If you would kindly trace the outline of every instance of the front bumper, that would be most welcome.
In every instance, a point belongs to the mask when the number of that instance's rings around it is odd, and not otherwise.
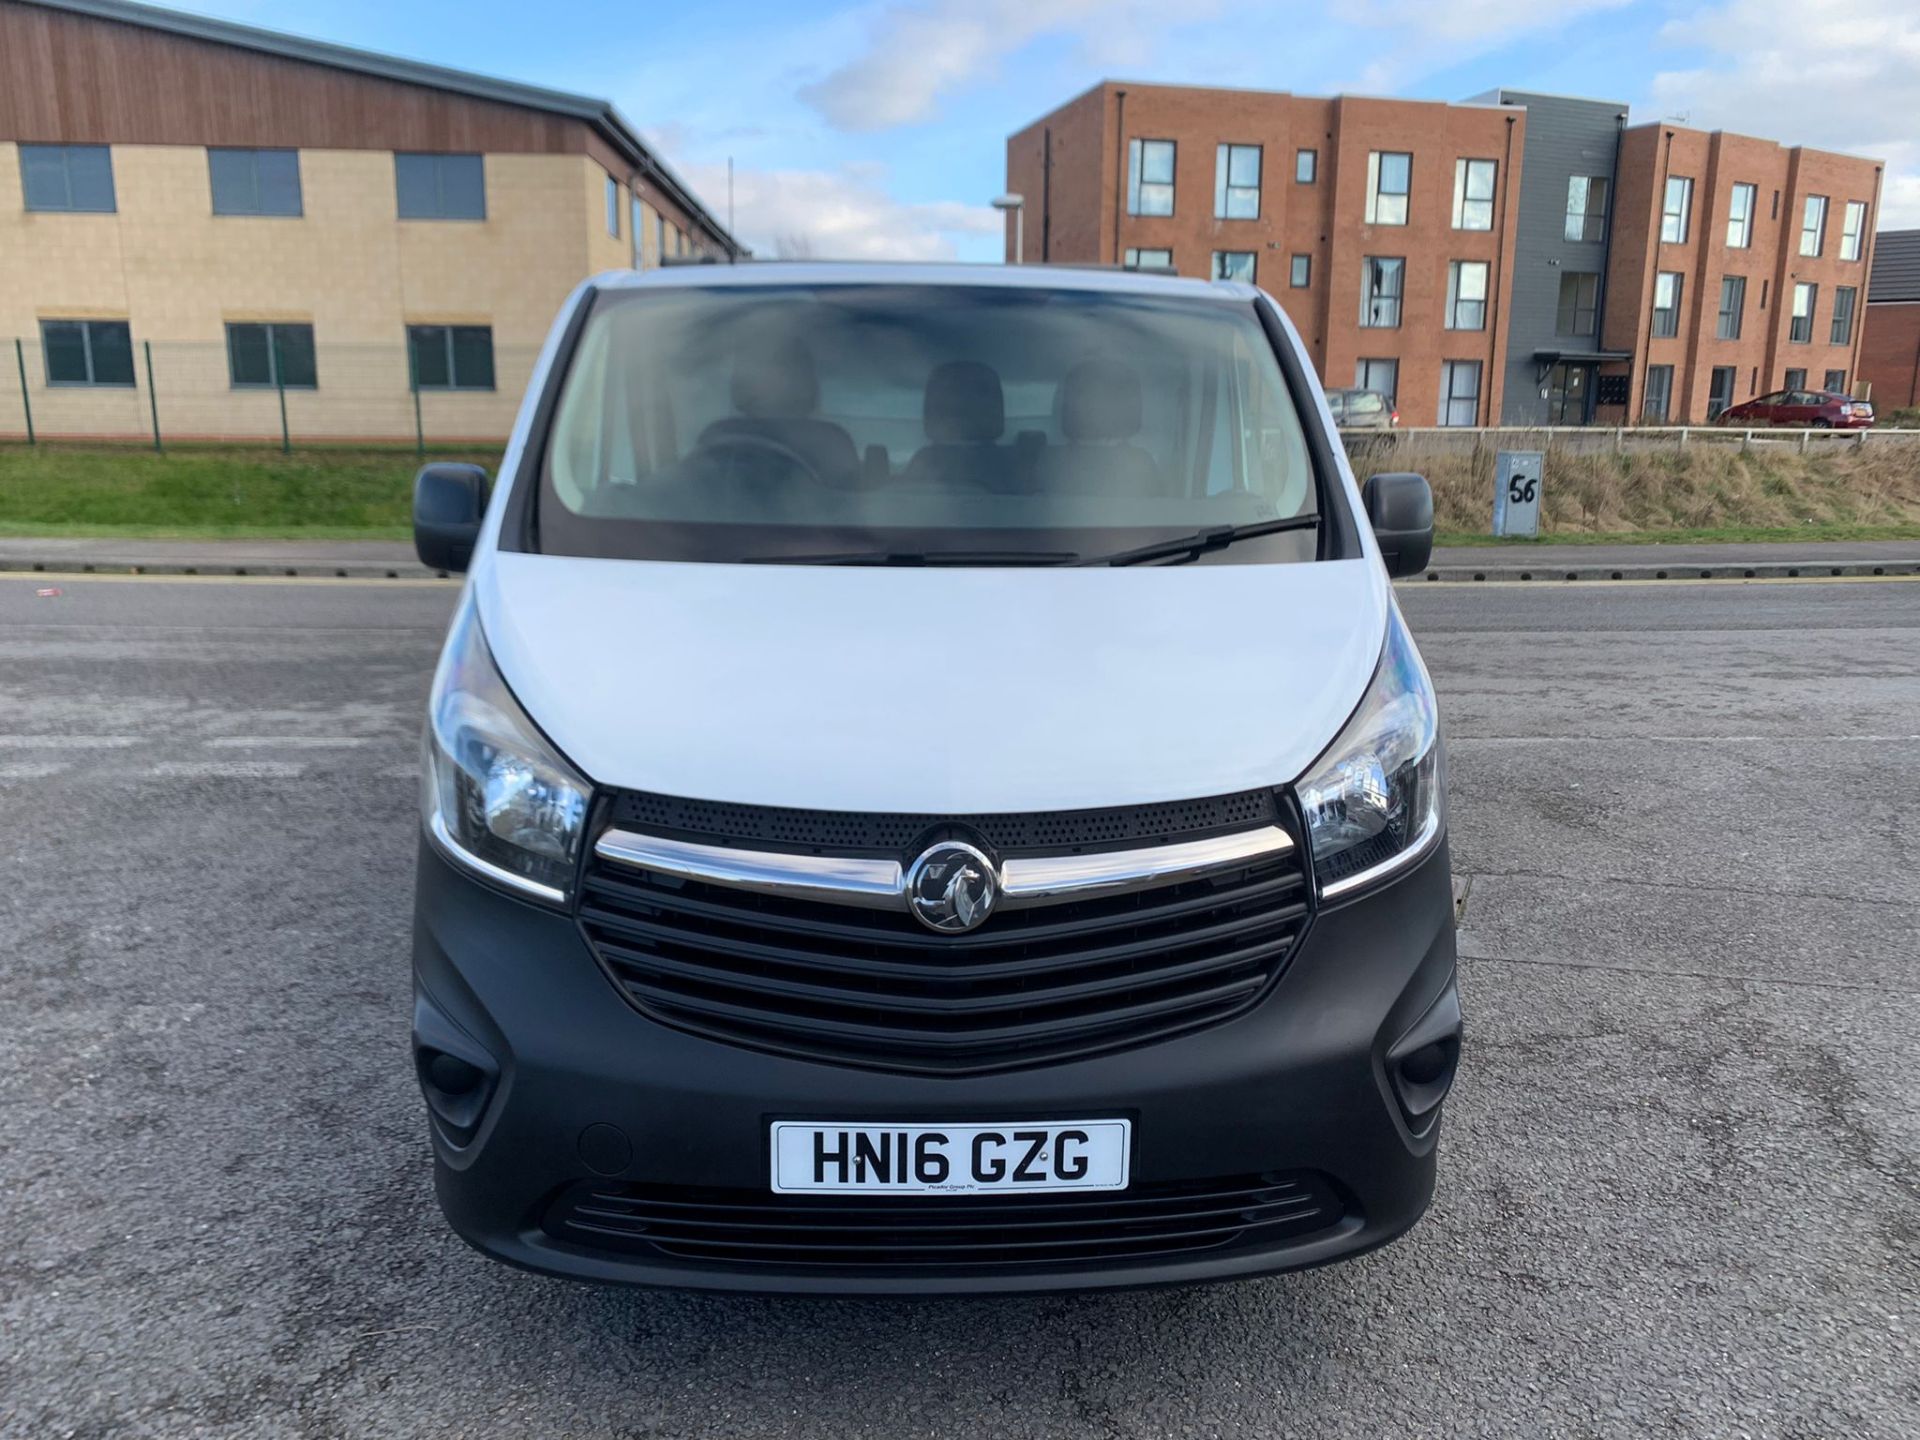
[[[1322,909],[1272,989],[1254,1008],[1223,1024],[1135,1049],[1033,1068],[960,1076],[895,1075],[764,1053],[684,1033],[647,1019],[618,996],[570,918],[524,903],[473,880],[422,843],[415,931],[415,1056],[430,1101],[438,1199],[454,1229],[486,1254],[534,1270],[589,1280],[742,1291],[856,1294],[1093,1289],[1226,1279],[1320,1264],[1366,1251],[1399,1235],[1423,1214],[1433,1189],[1438,1107],[1458,1047],[1449,856],[1445,842],[1384,888]],[[556,1208],[587,1187],[742,1199],[777,1208],[768,1186],[769,1122],[776,1118],[954,1122],[1125,1116],[1133,1120],[1132,1188],[1142,1196],[1184,1193],[1231,1176],[1307,1186],[1324,1198],[1324,1225],[1257,1230],[1208,1248],[1113,1258],[1070,1247],[966,1253],[949,1265],[702,1258],[647,1243],[583,1243],[580,1230],[555,1223]],[[1417,1026],[1422,1044],[1438,1036],[1452,1045],[1439,1086],[1409,1086],[1397,1067]],[[485,1079],[456,1097],[434,1087],[437,1055],[469,1063]]]

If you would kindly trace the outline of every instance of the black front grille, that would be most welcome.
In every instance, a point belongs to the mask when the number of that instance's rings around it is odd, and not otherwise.
[[[1330,1228],[1346,1217],[1332,1184],[1315,1172],[1141,1186],[1120,1194],[926,1197],[797,1197],[752,1190],[589,1182],[562,1191],[544,1218],[547,1233],[568,1244],[710,1265],[855,1268],[876,1272],[957,1271],[1102,1264],[1276,1245]]]
[[[715,802],[624,790],[613,795],[607,814],[611,825],[740,848],[829,852],[858,855],[911,855],[929,838],[956,822],[950,815],[824,811]],[[1278,823],[1279,807],[1274,791],[1261,789],[1192,800],[1072,811],[977,814],[963,821],[975,840],[1001,855],[1069,853],[1087,847],[1153,844]]]
[[[584,879],[580,916],[589,942],[622,992],[643,1011],[668,1023],[754,1046],[895,1070],[952,1073],[1032,1064],[1131,1045],[1225,1019],[1252,1005],[1285,964],[1309,915],[1309,889],[1297,850],[1196,880],[1074,903],[997,912],[975,932],[950,936],[931,933],[906,913],[779,898],[664,877],[596,859]]]

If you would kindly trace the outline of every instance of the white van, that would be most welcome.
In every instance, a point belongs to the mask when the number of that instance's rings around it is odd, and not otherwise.
[[[765,264],[602,276],[570,297],[539,360],[495,487],[476,466],[428,465],[416,483],[416,544],[426,564],[469,574],[431,691],[417,897],[413,1055],[430,1116],[439,1200],[455,1229],[483,1251],[527,1268],[596,1280],[766,1291],[907,1292],[1096,1288],[1246,1276],[1348,1257],[1404,1232],[1430,1201],[1439,1118],[1460,1043],[1441,745],[1433,692],[1388,581],[1427,564],[1433,505],[1418,475],[1378,475],[1356,488],[1298,336],[1274,302],[1250,286],[1051,268]]]

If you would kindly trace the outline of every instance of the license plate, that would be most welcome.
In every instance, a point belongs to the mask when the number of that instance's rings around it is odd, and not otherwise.
[[[852,1193],[943,1194],[1125,1190],[1129,1179],[1131,1122],[1125,1118],[1054,1123],[1015,1122],[978,1124],[880,1125],[869,1122],[780,1121],[772,1123],[772,1190],[777,1193]]]

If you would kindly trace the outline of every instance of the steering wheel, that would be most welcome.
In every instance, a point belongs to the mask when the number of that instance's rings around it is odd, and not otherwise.
[[[771,455],[789,464],[817,486],[825,486],[826,482],[813,462],[797,448],[773,437],[750,431],[724,431],[718,435],[702,436],[695,449],[695,454],[715,454],[728,451],[756,451],[764,455]]]

